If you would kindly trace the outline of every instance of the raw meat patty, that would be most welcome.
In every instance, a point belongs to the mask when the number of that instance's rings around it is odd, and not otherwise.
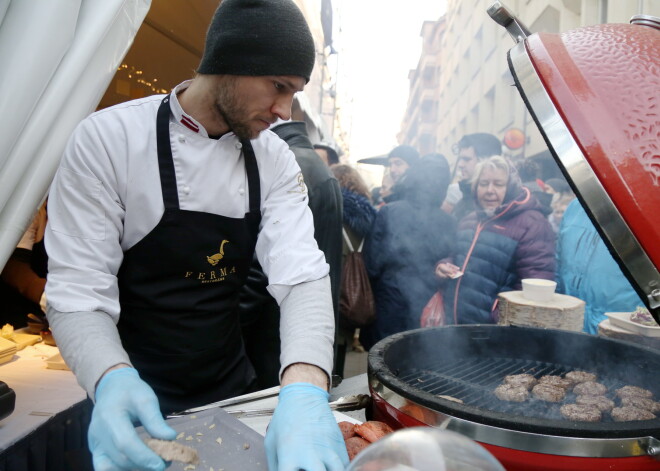
[[[561,402],[564,398],[567,391],[563,388],[559,387],[546,383],[540,383],[532,388],[532,393],[534,397],[541,400],[549,402]]]
[[[653,397],[653,393],[651,391],[635,386],[628,385],[623,387],[616,390],[616,395],[621,398],[628,396],[636,396],[643,397],[651,399]]]
[[[621,402],[623,406],[630,406],[641,409],[644,409],[654,413],[660,412],[660,403],[648,398],[637,396],[625,396],[621,398]]]
[[[371,443],[359,436],[353,436],[355,437],[348,438],[345,442],[346,447],[349,458],[349,460],[353,460],[356,455],[365,448]]]
[[[629,421],[644,420],[651,420],[655,418],[655,415],[651,412],[647,410],[634,407],[630,406],[626,406],[618,408],[614,408],[611,413],[613,420],[617,422]]]
[[[174,441],[155,439],[145,439],[145,443],[157,454],[166,461],[177,461],[185,463],[196,464],[199,462],[197,451],[193,448]]]
[[[355,433],[363,438],[369,442],[373,443],[381,438],[386,435],[393,432],[393,430],[390,426],[383,422],[377,421],[368,421],[361,424],[355,424],[354,429]]]
[[[538,381],[533,375],[529,374],[517,374],[515,375],[509,375],[504,378],[504,383],[514,386],[522,386],[529,390],[536,385]]]
[[[595,374],[583,371],[576,370],[567,373],[564,378],[570,381],[575,384],[586,382],[595,382],[598,376]]]
[[[522,402],[526,401],[529,397],[529,392],[525,386],[516,386],[509,384],[500,384],[494,391],[495,396],[499,399],[504,401],[515,402]]]
[[[355,424],[347,421],[342,421],[338,423],[339,427],[343,436],[344,440],[346,440],[349,438],[356,436],[356,434],[354,430]]]
[[[576,404],[583,405],[589,405],[597,407],[601,412],[610,412],[614,408],[615,404],[612,400],[604,396],[600,396],[578,395],[576,398]]]
[[[602,412],[594,405],[569,404],[565,404],[560,407],[560,410],[562,416],[570,420],[588,422],[597,422],[601,420]]]
[[[539,380],[539,384],[544,384],[553,386],[561,388],[566,390],[572,386],[572,382],[557,375],[544,375]]]
[[[597,396],[601,396],[607,393],[607,387],[603,384],[591,381],[579,383],[573,388],[573,392],[577,395]]]

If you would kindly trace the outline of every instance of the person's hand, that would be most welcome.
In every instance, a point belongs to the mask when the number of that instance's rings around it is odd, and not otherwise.
[[[166,424],[161,414],[157,397],[149,385],[140,379],[136,370],[132,368],[126,367],[109,371],[100,380],[96,390],[96,400],[88,433],[88,443],[93,456],[94,471],[127,470],[163,471],[166,466],[165,462],[142,441],[135,430],[134,422],[138,420],[152,437],[172,441],[176,436],[176,432]]]
[[[343,471],[349,462],[344,440],[328,402],[329,394],[320,387],[307,383],[292,383],[282,388],[279,394],[279,402],[266,433],[265,445],[269,471]]]
[[[442,279],[449,278],[456,278],[462,274],[459,267],[451,263],[445,262],[436,264],[435,274],[437,277]]]

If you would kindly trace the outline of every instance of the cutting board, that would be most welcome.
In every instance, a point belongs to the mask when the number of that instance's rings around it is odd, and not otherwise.
[[[178,432],[176,441],[196,449],[200,460],[194,469],[206,471],[215,470],[268,471],[267,463],[263,441],[264,437],[221,409],[214,409],[190,415],[166,420],[168,424]],[[188,465],[178,462],[174,462],[166,469],[174,471],[181,471],[193,469]],[[141,426],[137,430],[142,439],[150,437]]]

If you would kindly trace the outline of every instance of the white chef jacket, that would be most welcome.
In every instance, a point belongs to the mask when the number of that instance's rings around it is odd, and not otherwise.
[[[156,117],[163,95],[123,103],[94,113],[79,124],[69,141],[50,191],[46,245],[49,256],[49,272],[46,290],[49,305],[61,312],[102,311],[111,315],[116,323],[119,315],[117,274],[123,259],[123,253],[145,237],[159,222],[164,210],[157,155]],[[285,298],[293,285],[322,278],[328,274],[329,268],[313,237],[313,222],[301,171],[286,143],[270,131],[263,131],[252,143],[259,169],[262,219],[255,252],[269,280],[268,290],[279,303]],[[183,111],[175,95],[190,84],[184,81],[171,92],[170,140],[181,209],[242,218],[249,209],[247,178],[239,140],[232,132],[217,139],[210,139],[202,125]]]

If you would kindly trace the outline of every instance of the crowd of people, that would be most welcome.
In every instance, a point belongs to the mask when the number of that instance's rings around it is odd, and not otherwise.
[[[364,241],[364,260],[369,276],[376,306],[376,320],[359,330],[359,342],[353,347],[369,349],[380,340],[392,334],[420,327],[425,306],[434,296],[442,299],[442,324],[481,324],[498,322],[498,293],[521,289],[522,278],[538,278],[558,281],[558,292],[578,297],[587,302],[583,331],[594,334],[608,311],[631,311],[642,303],[608,252],[566,180],[560,175],[544,175],[539,164],[529,159],[512,160],[502,155],[502,144],[496,136],[486,133],[474,133],[463,136],[455,146],[456,163],[453,172],[443,154],[420,155],[412,146],[404,145],[396,146],[388,155],[382,186],[369,194],[357,171],[346,164],[334,165],[336,176],[351,174],[352,186],[360,188],[364,206],[370,198],[376,212],[369,230],[361,229],[360,236]]]

